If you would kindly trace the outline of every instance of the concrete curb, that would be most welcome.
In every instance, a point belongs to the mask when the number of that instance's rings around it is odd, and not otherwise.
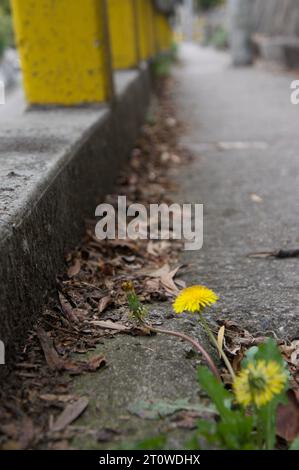
[[[115,77],[117,96],[111,105],[98,108],[31,110],[24,113],[1,126],[0,195],[0,339],[5,343],[6,365],[0,369],[8,369],[26,334],[40,313],[42,306],[55,286],[55,277],[63,264],[63,254],[77,243],[84,232],[84,219],[94,217],[95,206],[111,188],[120,168],[133,145],[145,116],[150,96],[150,72],[146,65],[135,71],[117,72]]]

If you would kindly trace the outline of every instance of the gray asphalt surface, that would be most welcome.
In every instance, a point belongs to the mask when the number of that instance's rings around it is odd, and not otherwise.
[[[223,317],[234,319],[252,331],[264,333],[274,331],[281,337],[299,335],[299,258],[285,259],[258,259],[248,258],[248,253],[299,248],[299,107],[290,103],[290,82],[296,78],[296,74],[285,73],[259,66],[252,68],[231,68],[228,55],[207,48],[203,49],[193,44],[185,44],[180,51],[180,65],[175,69],[177,110],[180,118],[186,125],[186,130],[181,138],[182,144],[190,149],[194,156],[194,162],[180,171],[179,178],[182,190],[180,197],[181,202],[204,203],[204,245],[201,251],[184,253],[184,260],[193,264],[187,278],[188,284],[197,283],[205,284],[219,293],[220,301],[216,310]]]

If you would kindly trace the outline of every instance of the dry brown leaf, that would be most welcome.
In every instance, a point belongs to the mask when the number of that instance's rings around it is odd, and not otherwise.
[[[178,293],[180,291],[179,290],[174,281],[174,278],[176,274],[180,267],[179,265],[178,267],[171,271],[162,275],[161,278],[161,282],[165,289],[170,293],[174,295]]]
[[[151,331],[146,327],[140,326],[137,327],[133,326],[128,327],[120,323],[114,322],[109,320],[103,321],[94,320],[94,321],[89,322],[96,326],[98,326],[105,329],[110,329],[115,331],[128,333],[128,334],[144,336],[145,335],[151,335]]]
[[[180,413],[172,419],[172,426],[170,427],[176,428],[192,430],[192,429],[196,429],[199,418],[203,418],[203,413],[201,413],[194,411],[185,411]],[[210,415],[209,418],[211,417]]]
[[[71,278],[78,274],[80,271],[81,267],[81,263],[79,259],[77,258],[74,262],[68,269],[67,274],[69,278]]]
[[[72,306],[70,304],[61,292],[59,292],[59,298],[62,309],[63,312],[66,318],[72,323],[74,322],[75,324],[78,320],[78,317],[74,314]]]
[[[24,416],[22,420],[20,438],[19,436],[19,441],[22,449],[27,449],[34,440],[35,436],[35,431],[32,419],[28,416]]]
[[[127,239],[121,240],[123,239],[116,239],[114,240],[109,240],[109,243],[117,247],[123,247],[128,248],[132,251],[134,252],[138,252],[139,250],[137,245],[134,241]]]
[[[45,356],[48,366],[53,370],[70,372],[72,374],[79,374],[90,371],[94,371],[104,365],[105,365],[106,361],[103,356],[94,356],[88,361],[75,361],[68,358],[65,359],[60,357],[54,347],[52,341],[47,334],[42,328],[38,328],[37,333]]]
[[[152,279],[149,279],[145,281],[145,290],[148,292],[158,292],[160,285],[160,280],[156,278]]]
[[[102,320],[94,320],[90,322],[90,323],[101,328],[114,330],[121,331],[129,331],[132,329],[120,323],[114,322],[110,320],[100,321]]]
[[[86,371],[93,372],[106,365],[106,358],[102,355],[94,355],[87,361],[80,363],[80,364],[85,372]]]
[[[107,307],[111,304],[112,300],[110,296],[111,295],[108,295],[101,298],[98,305],[98,309],[99,313],[101,313],[105,311]]]
[[[170,272],[170,268],[168,264],[164,264],[163,266],[158,269],[151,272],[147,273],[148,276],[153,277],[162,278],[160,277]]]
[[[70,424],[74,421],[84,412],[88,405],[89,401],[87,398],[81,398],[74,403],[66,406],[66,407],[53,424],[51,431],[58,432],[63,430]]]
[[[222,325],[219,330],[217,336],[217,342],[219,350],[219,355],[221,358],[221,353],[223,349],[224,336],[225,332],[225,327],[226,326]]]
[[[159,241],[153,242],[155,241],[150,240],[147,245],[147,252],[151,255],[157,257],[163,255],[163,254],[170,246],[170,242],[165,240]]]
[[[48,393],[50,394],[42,394],[38,397],[42,400],[52,402],[68,402],[73,400],[77,398],[76,396],[72,395],[59,395]]]
[[[72,311],[72,312],[74,316],[78,322],[80,321],[84,321],[88,315],[88,310],[86,310],[78,308],[74,308]]]
[[[161,283],[166,291],[170,294],[174,295],[178,293],[179,289],[178,288],[174,282],[174,278],[176,275],[181,266],[179,266],[171,270],[168,264],[164,264],[163,266],[156,270],[149,273],[147,274],[151,277],[158,278],[160,278]]]
[[[13,438],[17,438],[18,436],[18,430],[16,426],[16,423],[12,422],[13,423],[1,424],[0,425],[0,431],[7,436]]]
[[[109,428],[104,428],[102,429],[96,433],[96,438],[97,442],[107,442],[111,441],[114,437],[118,435],[120,432],[117,430]]]
[[[175,283],[182,289],[184,289],[186,286],[186,282],[184,280],[180,279],[176,279]]]
[[[290,358],[290,360],[291,364],[297,367],[299,366],[299,340],[295,340],[291,342],[291,346],[293,350],[292,351]]]
[[[33,444],[35,438],[36,432],[33,423],[32,419],[28,416],[24,415],[18,425],[14,423],[10,423],[5,425],[1,425],[0,428],[2,433],[11,438],[1,448],[4,450],[25,450]]]
[[[299,404],[296,395],[293,390],[288,390],[288,402],[286,405],[280,404],[277,409],[276,422],[276,431],[278,436],[284,439],[288,442],[292,442],[299,434]]]
[[[158,256],[158,254],[159,254],[153,241],[151,240],[150,240],[147,245],[147,253],[148,253],[153,256]]]
[[[18,450],[25,450],[22,448],[22,444],[18,441],[12,440],[8,440],[1,446],[1,450],[13,451]]]
[[[54,349],[53,341],[41,327],[40,326],[37,330],[37,335],[44,353],[47,364],[51,370],[63,370],[64,368],[63,361],[59,356],[55,348]]]

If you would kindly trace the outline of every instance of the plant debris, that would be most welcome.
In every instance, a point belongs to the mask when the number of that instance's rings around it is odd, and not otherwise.
[[[96,220],[87,221],[86,233],[80,246],[66,256],[66,269],[57,279],[57,297],[50,300],[41,315],[40,321],[31,332],[9,380],[4,383],[0,392],[1,401],[0,412],[0,448],[44,448],[55,449],[66,448],[77,432],[89,434],[89,430],[75,428],[70,425],[87,408],[87,399],[73,396],[70,390],[72,375],[96,372],[107,364],[104,356],[88,354],[88,359],[84,361],[78,360],[77,355],[93,351],[98,344],[117,334],[147,335],[152,333],[145,328],[135,327],[128,316],[126,295],[121,286],[124,281],[131,281],[142,302],[171,300],[185,283],[177,277],[182,268],[176,260],[183,244],[177,240],[98,240],[95,235]],[[164,79],[158,86],[151,114],[153,118],[144,125],[128,162],[118,179],[114,194],[107,195],[106,200],[117,209],[117,194],[126,195],[128,205],[134,202],[142,203],[146,207],[157,202],[172,203],[168,194],[176,188],[169,175],[169,170],[186,164],[191,158],[188,152],[177,145],[177,137],[180,131],[180,125],[176,120],[171,97],[171,79]],[[94,430],[94,437],[98,432],[98,441],[105,441],[114,431]]]
[[[88,405],[89,400],[86,398],[81,398],[73,403],[66,406],[66,407],[63,411],[58,417],[51,427],[52,432],[58,432],[63,430],[70,424],[74,421],[84,412]]]
[[[278,406],[276,420],[277,435],[281,438],[290,444],[299,434],[299,404],[298,395],[292,390],[288,390],[288,404],[281,404]]]

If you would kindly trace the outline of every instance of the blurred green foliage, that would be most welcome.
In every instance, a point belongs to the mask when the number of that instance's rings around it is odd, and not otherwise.
[[[211,44],[218,49],[225,49],[228,47],[229,43],[229,35],[227,30],[222,26],[218,26],[215,30],[210,40]]]
[[[204,11],[218,6],[224,3],[224,0],[196,0],[197,6],[199,9]]]
[[[171,67],[173,64],[177,59],[178,48],[177,43],[173,42],[169,51],[163,53],[158,55],[154,60],[153,63],[153,67],[154,75],[157,77],[165,77],[169,76],[171,71]]]
[[[14,39],[12,23],[11,11],[10,4],[9,0],[0,0],[0,58],[3,53],[5,48],[14,45]]]

